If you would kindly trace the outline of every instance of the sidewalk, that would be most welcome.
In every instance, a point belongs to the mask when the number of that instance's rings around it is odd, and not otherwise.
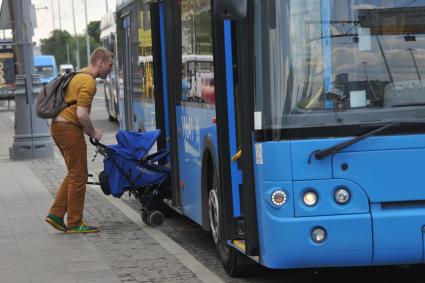
[[[0,256],[0,282],[112,282],[121,282],[86,237],[82,235],[68,235],[56,231],[43,221],[52,202],[52,196],[46,189],[28,166],[29,161],[17,162],[9,159],[8,147],[12,144],[10,131],[4,123],[0,123]],[[1,113],[2,118],[13,115],[13,112]]]
[[[136,212],[127,209],[119,199],[109,200],[92,188],[88,187],[84,215],[87,222],[100,228],[100,232],[96,234],[70,235],[54,230],[44,219],[51,204],[55,193],[65,173],[65,168],[60,158],[14,161],[9,159],[9,148],[12,144],[14,132],[12,118],[15,113],[0,109],[0,282],[165,282],[218,282],[222,281],[175,243],[171,243],[157,230],[144,226]]]

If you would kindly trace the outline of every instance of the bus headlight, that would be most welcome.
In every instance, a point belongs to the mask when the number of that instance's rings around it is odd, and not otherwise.
[[[276,190],[272,193],[271,198],[271,202],[276,206],[283,206],[286,202],[287,198],[286,193],[282,190]]]
[[[312,232],[311,235],[311,239],[316,243],[322,243],[326,240],[327,236],[326,230],[324,228],[320,227],[315,227]]]
[[[316,205],[318,198],[317,194],[313,191],[306,191],[303,196],[303,200],[304,204],[311,207],[312,206]]]
[[[350,194],[348,190],[344,188],[339,188],[341,189],[336,190],[334,196],[335,201],[339,204],[346,204],[350,199]]]

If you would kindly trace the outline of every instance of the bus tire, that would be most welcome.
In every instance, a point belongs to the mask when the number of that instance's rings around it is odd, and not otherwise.
[[[232,277],[240,277],[249,274],[248,265],[241,263],[248,261],[243,257],[247,257],[242,254],[234,248],[230,246],[224,241],[220,240],[216,247],[216,249],[223,267],[227,274]]]
[[[208,195],[208,207],[209,223],[213,240],[216,246],[216,251],[224,269],[229,275],[233,277],[242,276],[247,274],[247,266],[242,263],[247,261],[244,258],[245,256],[235,249],[227,244],[225,240],[221,239],[220,234],[220,230],[223,225],[220,220],[220,216],[221,207],[218,196],[219,191],[218,184],[218,175],[214,169],[213,181],[212,182],[212,187]]]

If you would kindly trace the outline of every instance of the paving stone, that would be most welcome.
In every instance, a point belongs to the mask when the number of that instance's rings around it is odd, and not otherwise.
[[[119,210],[96,192],[93,190],[101,188],[87,188],[84,217],[88,224],[100,227],[100,233],[83,235],[67,235],[54,230],[43,220],[48,211],[42,211],[49,203],[49,199],[42,195],[38,186],[31,188],[28,180],[20,180],[19,186],[25,186],[24,193],[43,225],[42,226],[45,231],[35,231],[35,235],[40,235],[47,232],[55,245],[63,245],[58,251],[60,256],[68,255],[66,264],[71,271],[80,268],[84,269],[84,263],[88,263],[86,269],[97,268],[95,262],[103,260],[110,269],[122,282],[201,282],[198,278],[174,256],[169,253],[137,225],[130,220]],[[53,197],[65,174],[64,162],[60,159],[52,158],[29,160],[24,162]],[[70,272],[78,282],[108,282],[109,278],[92,278],[90,270],[80,272],[80,277],[75,277],[75,272]],[[83,253],[71,244],[77,243],[83,239],[93,247],[94,251],[89,249],[86,253],[92,252],[95,256],[77,257]],[[16,185],[12,180],[8,189],[4,190],[0,189],[0,196],[6,196],[16,200],[17,204],[21,201],[20,196],[16,194]],[[4,119],[0,112],[0,133],[4,127],[13,132],[13,122]],[[31,227],[30,224],[19,229],[23,230],[16,237],[18,244],[28,238],[27,227]],[[88,165],[96,170],[100,171],[103,167],[101,158],[98,157],[96,163]],[[0,149],[0,162],[9,162],[7,152]],[[14,167],[9,174],[19,175],[23,173]],[[113,140],[113,135],[105,135],[105,139]],[[34,249],[33,254],[34,258],[40,251]],[[64,282],[68,282],[71,278],[63,277]],[[28,216],[25,211],[18,216]],[[89,151],[94,150],[89,145]],[[44,278],[49,282],[50,278]],[[17,214],[20,209],[16,209]]]
[[[120,211],[92,190],[97,188],[88,188],[86,195],[84,217],[88,224],[98,226],[101,233],[82,235],[78,235],[86,238],[103,260],[107,262],[113,272],[123,282],[201,282],[198,278],[178,260],[171,255],[139,227],[130,220]],[[65,168],[59,159],[39,159],[30,162],[30,167],[50,192],[54,195],[64,176]],[[91,276],[91,272],[87,271],[81,273],[77,279],[86,282],[105,282]],[[77,268],[78,265],[71,265],[74,258],[72,248],[68,242],[68,246],[64,246],[60,253],[65,254],[69,252],[70,268]],[[55,240],[64,243],[71,238],[55,235]],[[88,257],[84,259],[90,264],[97,259]],[[95,273],[105,278],[101,270]],[[92,267],[96,268],[96,263]]]

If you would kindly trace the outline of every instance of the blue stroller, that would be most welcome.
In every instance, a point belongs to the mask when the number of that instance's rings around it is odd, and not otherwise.
[[[141,204],[141,215],[143,222],[149,225],[156,226],[162,224],[164,220],[164,215],[161,210],[168,209],[163,200],[171,196],[169,176],[170,169],[161,164],[166,160],[169,153],[168,150],[162,150],[148,156],[148,152],[160,135],[161,131],[159,130],[141,133],[122,130],[119,130],[116,135],[117,144],[107,146],[95,140],[90,139],[91,143],[96,146],[96,152],[104,156],[104,170],[99,175],[99,182],[87,182],[91,184],[101,185],[100,186],[105,195],[110,195],[119,198],[126,192],[134,196]]]

